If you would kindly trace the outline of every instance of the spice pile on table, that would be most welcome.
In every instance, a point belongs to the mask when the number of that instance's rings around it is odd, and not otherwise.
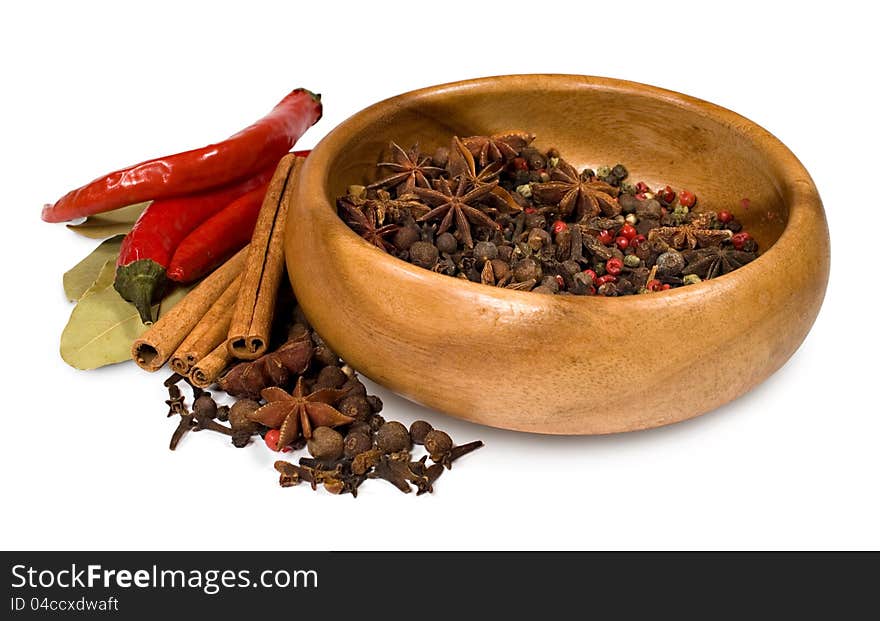
[[[337,202],[339,215],[356,233],[378,248],[415,265],[440,273],[491,286],[548,294],[617,296],[668,290],[721,276],[756,259],[758,246],[729,210],[712,211],[698,208],[696,194],[686,190],[674,191],[669,185],[652,191],[644,182],[626,183],[630,173],[622,164],[578,171],[556,149],[540,150],[531,146],[534,134],[516,131],[490,136],[453,137],[449,147],[440,147],[427,156],[415,146],[407,150],[392,141],[390,159],[377,165],[384,176],[368,186],[354,185]]]
[[[288,209],[307,150],[288,153],[300,136],[321,117],[321,97],[297,88],[261,120],[220,144],[148,161],[104,176],[45,206],[42,219],[54,223],[88,215],[87,221],[68,227],[85,235],[100,237],[117,233],[64,275],[67,297],[77,302],[61,338],[61,355],[70,365],[86,370],[131,358],[146,371],[157,371],[167,363],[175,373],[167,380],[169,415],[179,417],[169,448],[175,449],[187,432],[208,430],[229,435],[235,447],[246,447],[259,434],[271,450],[285,452],[307,447],[311,457],[300,458],[298,465],[282,460],[275,463],[283,487],[304,481],[335,494],[356,492],[366,478],[383,478],[402,491],[432,492],[435,480],[457,459],[483,445],[478,441],[456,447],[448,435],[419,420],[412,430],[381,417],[382,404],[309,326],[281,284],[284,276],[283,240]],[[206,388],[214,386],[237,399],[231,406],[219,406]],[[191,410],[179,386],[182,381],[192,388]],[[427,453],[418,460],[412,456],[413,445],[424,445]]]

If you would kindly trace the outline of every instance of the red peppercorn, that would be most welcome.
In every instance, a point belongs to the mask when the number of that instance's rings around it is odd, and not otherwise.
[[[732,213],[726,210],[722,210],[717,213],[717,219],[721,222],[726,224],[732,221],[733,217]]]
[[[638,234],[630,241],[630,247],[634,249],[638,249],[641,245],[647,241],[647,239],[644,235]]]
[[[626,250],[629,245],[629,239],[623,236],[618,236],[614,241],[620,250]]]
[[[277,429],[270,429],[265,433],[264,440],[268,448],[273,451],[279,451],[278,442],[280,438],[280,431]]]
[[[640,194],[644,194],[650,191],[650,189],[646,183],[642,181],[638,181],[635,187],[637,193]]]
[[[635,196],[637,200],[642,201],[646,200],[646,196],[645,193],[636,193]]]
[[[589,289],[590,295],[596,295],[597,291],[595,286],[591,286]]]
[[[619,258],[613,257],[608,259],[606,263],[606,270],[609,275],[615,276],[620,273],[623,267],[623,262]]]
[[[663,290],[663,291],[671,289],[671,285],[667,283],[662,285],[661,290]]]
[[[511,164],[512,170],[520,170],[525,171],[529,170],[528,162],[525,158],[517,157],[512,160]]]
[[[568,225],[564,221],[558,220],[553,223],[552,228],[552,233],[557,234],[568,229]]]
[[[750,234],[747,232],[740,232],[732,236],[731,241],[735,249],[742,250],[746,242],[752,239]]]
[[[533,207],[527,207],[523,210],[525,214],[533,214],[537,212],[537,209]]]
[[[584,269],[583,273],[589,276],[594,283],[597,279],[597,275],[595,271],[591,269]]]
[[[613,236],[611,232],[607,230],[603,230],[598,234],[597,239],[604,245],[610,245],[613,240]]]
[[[646,289],[650,291],[659,291],[662,287],[662,283],[657,279],[651,279],[646,285]]]
[[[616,282],[617,280],[616,276],[609,274],[607,274],[600,277],[594,283],[598,288],[607,283]]]
[[[691,192],[687,190],[682,190],[679,194],[679,202],[682,206],[690,208],[695,204],[696,200],[696,196]]]
[[[670,204],[675,200],[676,194],[669,185],[666,185],[664,189],[660,193],[660,197],[663,202]]]
[[[555,275],[555,279],[557,283],[560,288],[564,288],[565,284],[565,282],[564,278],[560,275]]]
[[[625,237],[629,240],[632,240],[637,234],[637,229],[629,223],[627,223],[622,226],[618,232],[618,235]]]

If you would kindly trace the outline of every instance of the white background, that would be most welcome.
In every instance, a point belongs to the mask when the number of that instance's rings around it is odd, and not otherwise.
[[[878,528],[877,287],[877,159],[876,34],[860,3],[798,3],[778,8],[770,3],[649,3],[456,3],[304,3],[248,1],[233,9],[218,3],[4,3],[0,23],[2,197],[2,413],[0,547],[90,549],[650,548],[878,548]],[[222,139],[258,118],[295,86],[323,93],[325,117],[297,146],[310,147],[343,119],[375,101],[415,88],[475,76],[528,72],[584,73],[641,81],[688,93],[735,110],[769,129],[792,149],[812,173],[826,205],[832,237],[833,270],[824,307],[810,335],[786,366],[747,396],[697,420],[657,430],[610,437],[545,437],[481,428],[417,407],[378,388],[390,419],[426,418],[461,442],[481,438],[487,446],[444,475],[434,496],[403,495],[381,481],[365,485],[358,500],[278,486],[271,454],[261,446],[236,451],[221,436],[190,434],[173,454],[166,448],[174,423],[165,419],[163,375],[147,375],[129,363],[93,372],[77,372],[60,361],[57,341],[71,309],[62,292],[61,275],[96,244],[39,219],[41,205],[110,169]],[[626,399],[609,388],[608,400]]]

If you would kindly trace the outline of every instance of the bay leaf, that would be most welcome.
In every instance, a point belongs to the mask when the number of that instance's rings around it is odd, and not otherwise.
[[[131,205],[107,212],[88,217],[84,222],[73,225],[68,223],[67,228],[83,236],[94,239],[101,239],[129,232],[135,222],[151,201]]]
[[[104,241],[88,255],[63,275],[63,284],[65,293],[70,301],[78,301],[97,279],[105,263],[112,260],[115,264],[124,235],[117,235]]]
[[[134,306],[122,299],[112,285],[115,274],[115,258],[104,264],[95,282],[82,296],[72,311],[70,318],[61,335],[60,352],[65,362],[74,368],[86,370],[129,360],[131,343],[148,329],[141,321],[138,313]],[[167,294],[158,306],[159,316],[167,312],[188,293],[192,287],[178,287]]]

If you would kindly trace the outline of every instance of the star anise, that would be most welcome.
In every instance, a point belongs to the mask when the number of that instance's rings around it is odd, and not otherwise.
[[[487,136],[473,136],[462,139],[463,144],[467,147],[474,157],[479,157],[481,166],[486,166],[491,162],[500,161],[505,162],[515,157],[529,144],[534,140],[535,135],[530,133],[518,131],[511,131]]]
[[[651,230],[648,235],[649,240],[660,240],[672,247],[679,250],[687,248],[691,249],[718,246],[723,242],[730,239],[732,235],[731,231],[701,228],[702,222],[698,221],[696,223],[686,224],[679,226],[669,226],[659,227]]]
[[[682,254],[688,264],[683,271],[684,275],[694,274],[705,280],[715,278],[733,271],[752,261],[758,256],[754,253],[737,250],[733,248],[719,247],[711,247],[687,251]]]
[[[414,217],[418,217],[427,212],[430,208],[418,201],[416,194],[402,194],[397,198],[392,198],[390,193],[384,190],[380,189],[376,193],[376,198],[371,198],[366,200],[363,207],[364,211],[373,211],[375,214],[376,222],[381,225],[388,219],[395,221],[400,217],[402,211],[407,211]]]
[[[379,248],[387,252],[392,251],[393,245],[384,238],[393,234],[400,228],[397,224],[377,225],[377,213],[375,209],[365,209],[356,203],[361,202],[365,206],[370,202],[352,197],[345,197],[338,201],[338,205],[345,213],[345,218],[348,225],[364,239]]]
[[[487,215],[474,206],[479,200],[489,194],[498,182],[493,182],[467,190],[468,186],[464,178],[460,177],[455,180],[455,190],[446,178],[437,179],[437,189],[415,188],[415,194],[435,207],[432,210],[418,218],[419,223],[443,217],[440,225],[436,232],[439,235],[449,230],[454,221],[456,229],[465,245],[470,248],[474,246],[471,230],[471,224],[492,228],[500,229],[500,226]]]
[[[278,447],[288,446],[301,432],[306,439],[311,438],[313,427],[324,426],[333,427],[352,422],[354,419],[341,413],[331,405],[336,402],[347,392],[346,390],[322,389],[306,395],[304,385],[304,379],[300,377],[293,392],[289,393],[278,387],[269,387],[262,390],[260,395],[268,402],[248,416],[251,420],[280,431]]]
[[[391,142],[392,162],[380,162],[377,166],[389,168],[393,171],[391,175],[368,186],[367,189],[386,188],[395,187],[399,196],[412,193],[415,187],[431,188],[429,179],[444,172],[442,168],[430,166],[431,157],[420,155],[418,144],[406,151],[395,142]]]
[[[578,220],[595,217],[601,213],[610,218],[620,213],[621,207],[616,198],[620,189],[606,183],[592,179],[583,180],[575,168],[567,162],[561,159],[551,173],[549,182],[532,184],[531,191],[543,203],[558,205],[561,215],[568,216],[574,212]]]
[[[449,155],[446,169],[452,179],[461,176],[473,187],[480,187],[496,180],[504,168],[504,162],[500,160],[492,162],[484,166],[478,171],[474,157],[470,151],[464,144],[461,139],[455,136],[449,150]],[[514,199],[507,190],[495,184],[488,198],[492,199],[494,206],[504,213],[521,212],[522,208]]]

